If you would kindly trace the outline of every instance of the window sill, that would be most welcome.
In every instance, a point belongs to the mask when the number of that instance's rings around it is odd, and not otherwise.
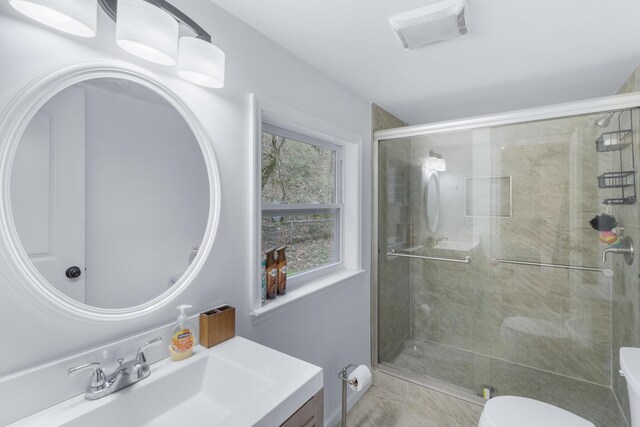
[[[301,304],[338,288],[350,282],[358,276],[364,273],[364,270],[342,270],[308,282],[291,290],[287,290],[287,295],[279,296],[274,300],[270,300],[264,305],[254,310],[249,313],[253,324],[257,324],[288,311]]]

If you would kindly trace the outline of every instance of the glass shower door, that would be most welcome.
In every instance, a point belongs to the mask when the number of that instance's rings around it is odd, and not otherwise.
[[[589,223],[594,217],[605,213],[631,225],[636,219],[635,193],[635,168],[638,110],[614,113],[606,127],[596,125],[602,113],[451,132],[444,132],[380,141],[378,160],[378,362],[398,374],[439,389],[469,396],[518,395],[545,401],[605,425],[625,425],[611,388],[614,339],[611,331],[619,322],[612,317],[612,287],[616,282],[600,271],[613,265],[601,261],[606,244],[617,243],[614,236],[600,235]],[[625,275],[614,277],[621,284]],[[613,267],[622,261],[616,256]]]

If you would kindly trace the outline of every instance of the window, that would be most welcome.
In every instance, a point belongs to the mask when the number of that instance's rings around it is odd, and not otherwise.
[[[328,268],[341,262],[342,188],[341,178],[342,160],[342,147],[331,143],[264,123],[262,123],[260,180],[261,200],[261,254],[274,247],[287,246],[288,276],[292,285],[296,283],[295,277],[310,272]]]
[[[367,184],[363,182],[363,140],[362,136],[297,110],[253,95],[250,97],[252,114],[251,127],[252,142],[250,150],[253,164],[251,182],[251,223],[249,232],[253,244],[249,257],[254,267],[251,282],[252,322],[261,322],[306,299],[345,283],[362,272],[362,242],[366,238],[362,228],[362,217],[368,218],[368,210],[362,210],[363,196],[361,190]],[[287,244],[288,277],[287,294],[263,306],[261,299],[261,259],[267,249]]]

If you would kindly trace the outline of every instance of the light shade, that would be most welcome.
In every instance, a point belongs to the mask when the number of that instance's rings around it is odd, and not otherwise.
[[[225,64],[225,55],[223,51],[216,46],[207,41],[192,37],[181,37],[179,44],[178,72],[181,77],[193,83],[203,86],[213,88],[221,88],[224,86]]]
[[[163,65],[175,65],[177,56],[179,24],[172,16],[158,7],[143,0],[118,0],[116,31],[116,41],[119,46],[130,53],[146,60]]]
[[[446,162],[444,159],[432,156],[429,156],[424,163],[424,165],[427,169],[434,170],[439,172],[443,172],[446,171]]]
[[[33,19],[42,24],[64,32],[82,37],[93,37],[96,35],[97,17],[97,0],[10,0],[9,2],[12,7],[29,18]]]

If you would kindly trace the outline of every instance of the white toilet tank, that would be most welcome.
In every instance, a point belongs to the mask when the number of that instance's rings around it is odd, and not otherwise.
[[[626,380],[631,414],[631,427],[640,427],[640,348],[624,347],[620,349],[620,362],[621,370]]]

